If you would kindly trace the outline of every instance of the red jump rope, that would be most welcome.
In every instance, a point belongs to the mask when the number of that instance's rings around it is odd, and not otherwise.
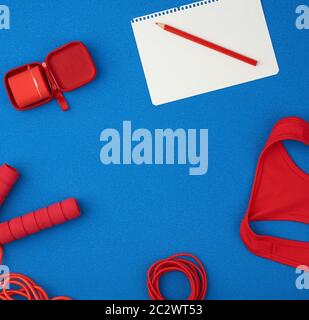
[[[0,224],[0,264],[2,263],[3,253],[3,245],[7,244],[54,226],[76,218],[80,216],[80,211],[76,199],[68,199],[63,201],[42,209],[26,214],[22,216]],[[50,299],[44,290],[28,277],[17,273],[12,273],[5,275],[0,275],[3,280],[3,284],[0,288],[0,300],[13,300],[18,297],[30,300],[70,300],[70,298],[64,297],[58,297]],[[2,165],[0,168],[0,207],[19,178],[19,174],[17,170],[8,165]]]
[[[204,300],[206,296],[208,283],[207,280],[207,275],[204,267],[202,263],[199,259],[194,256],[190,254],[185,253],[181,254],[174,255],[166,259],[158,261],[151,266],[148,272],[148,277],[147,281],[148,291],[151,300],[167,300],[162,294],[160,290],[160,281],[161,277],[168,273],[176,271],[181,272],[187,277],[190,283],[191,289],[191,293],[187,300]]]
[[[0,264],[1,266],[3,255],[3,245],[7,244],[54,226],[60,224],[64,223],[80,216],[80,211],[76,199],[67,199],[67,200],[57,203],[45,208],[26,214],[22,216],[0,224]],[[152,300],[165,300],[165,297],[161,294],[159,285],[161,277],[167,273],[175,271],[184,273],[189,280],[191,288],[191,293],[188,300],[204,300],[207,290],[207,277],[205,269],[202,263],[197,258],[190,254],[178,254],[167,259],[161,260],[152,265],[148,272],[148,278],[147,283],[149,295]],[[70,298],[62,296],[50,299],[44,289],[38,285],[28,277],[17,273],[3,274],[0,279],[4,280],[0,288],[0,300],[14,300],[18,298],[29,300],[71,300]],[[0,207],[19,178],[19,174],[17,170],[8,165],[2,165],[0,168]]]

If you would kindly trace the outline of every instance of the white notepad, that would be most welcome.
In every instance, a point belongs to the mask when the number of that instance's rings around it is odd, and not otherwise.
[[[263,11],[261,0],[208,0],[198,2],[133,19],[132,25],[145,75],[153,104],[158,105],[232,86],[278,74],[279,69]],[[179,37],[160,28],[155,23],[158,22],[167,24],[259,61],[257,68],[195,43]]]

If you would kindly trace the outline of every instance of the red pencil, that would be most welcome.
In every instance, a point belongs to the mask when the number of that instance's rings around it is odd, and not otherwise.
[[[161,23],[156,23],[160,28],[164,29],[164,30],[174,34],[186,39],[207,47],[214,50],[231,57],[237,59],[241,61],[249,64],[253,66],[257,66],[258,62],[257,60],[248,57],[238,53],[206,40],[190,34],[181,30],[175,28],[171,26]]]

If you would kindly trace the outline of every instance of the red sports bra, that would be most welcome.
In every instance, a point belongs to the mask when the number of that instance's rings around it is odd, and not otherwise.
[[[241,225],[241,236],[248,249],[253,253],[259,256],[294,267],[305,265],[309,266],[309,242],[294,241],[268,236],[261,236],[253,232],[250,226],[250,222],[255,221],[291,221],[309,224],[309,175],[302,171],[293,161],[289,155],[282,142],[285,140],[294,140],[309,145],[309,123],[299,118],[292,117],[280,120],[275,126],[265,147],[260,157],[258,164],[251,197],[246,215]]]

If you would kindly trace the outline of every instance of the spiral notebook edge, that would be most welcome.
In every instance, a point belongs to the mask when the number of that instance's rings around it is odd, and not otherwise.
[[[167,9],[153,13],[138,17],[132,19],[131,22],[132,25],[145,21],[150,20],[167,15],[173,14],[179,12],[188,10],[201,6],[210,5],[224,0],[202,0],[204,1],[199,1],[191,3],[177,7]]]

